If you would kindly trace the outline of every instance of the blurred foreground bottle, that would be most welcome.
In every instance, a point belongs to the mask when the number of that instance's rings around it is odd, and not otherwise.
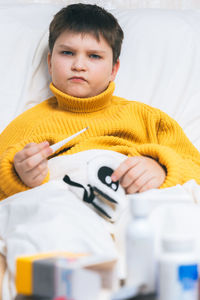
[[[164,236],[161,241],[162,245],[162,251],[161,256],[159,260],[158,275],[158,300],[198,300],[198,261],[197,256],[195,252],[194,242],[194,238],[185,234],[181,235],[172,235]]]
[[[128,224],[126,236],[126,248],[127,270],[127,278],[126,283],[127,287],[133,287],[137,288],[139,294],[147,294],[155,292],[155,268],[156,270],[155,261],[155,241],[153,229],[149,221],[149,217],[150,203],[145,197],[141,198],[133,195],[129,198],[130,202],[132,217],[131,222]]]

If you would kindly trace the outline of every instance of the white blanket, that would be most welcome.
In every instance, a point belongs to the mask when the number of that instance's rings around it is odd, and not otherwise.
[[[122,215],[115,224],[110,224],[91,209],[86,203],[81,200],[70,190],[68,186],[62,179],[65,174],[72,175],[83,181],[87,181],[87,162],[97,156],[102,156],[115,158],[118,164],[126,157],[118,153],[105,150],[91,150],[68,156],[57,157],[49,161],[49,166],[51,177],[48,183],[25,192],[19,193],[6,199],[0,203],[0,252],[6,256],[8,266],[3,285],[3,300],[10,300],[14,298],[15,294],[14,278],[15,276],[15,260],[18,255],[32,254],[40,252],[59,251],[85,252],[99,254],[106,254],[111,257],[118,257],[122,255],[120,277],[124,275],[123,271],[124,260],[124,231],[130,216],[129,211],[129,197],[125,197],[127,204],[125,209],[123,208]],[[182,207],[182,211],[187,220],[187,214],[193,221],[192,226],[200,228],[199,208],[195,202],[200,201],[200,190],[198,185],[192,181],[183,186],[179,186],[161,191],[159,190],[154,190],[138,195],[133,195],[133,197],[148,197],[152,203],[152,212],[150,216],[155,227],[155,231],[159,237],[164,223],[172,212],[168,210],[173,207],[173,225],[178,228],[179,221],[182,222],[181,209],[174,209],[178,205]],[[116,236],[116,243],[114,244],[111,233]],[[185,206],[190,206],[190,210],[186,209]],[[189,222],[184,222],[187,227]],[[193,230],[191,226],[189,230]],[[179,219],[176,220],[177,215]]]
[[[90,159],[100,151],[88,151],[75,155],[59,157],[51,160],[49,164],[51,179],[48,183],[25,192],[19,193],[6,199],[0,203],[0,252],[6,256],[8,269],[4,279],[3,292],[3,300],[10,300],[14,298],[15,294],[14,278],[15,276],[15,260],[17,256],[41,252],[58,251],[65,251],[98,254],[116,258],[117,254],[116,248],[110,233],[113,232],[112,225],[107,226],[105,220],[97,214],[73,193],[69,190],[68,186],[62,179],[65,174],[69,175],[78,170],[80,179],[86,170],[86,161]],[[121,155],[115,153],[116,157]]]

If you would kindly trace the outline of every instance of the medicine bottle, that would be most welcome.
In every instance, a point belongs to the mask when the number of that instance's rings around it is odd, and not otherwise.
[[[127,227],[126,238],[126,256],[127,274],[126,285],[130,287],[134,287],[138,289],[142,293],[147,294],[155,291],[155,242],[153,229],[149,221],[149,209],[150,211],[149,201],[145,198],[141,198],[136,195],[131,197],[129,197],[132,216],[131,220]]]
[[[181,236],[172,235],[170,236],[164,236],[161,241],[162,251],[158,266],[158,300],[198,300],[198,261],[195,252],[194,238],[190,236],[185,235]]]

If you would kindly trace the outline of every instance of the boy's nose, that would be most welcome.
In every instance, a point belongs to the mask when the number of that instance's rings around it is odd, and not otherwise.
[[[86,70],[86,66],[83,58],[77,57],[76,57],[73,62],[72,65],[72,70],[81,71],[82,71]]]

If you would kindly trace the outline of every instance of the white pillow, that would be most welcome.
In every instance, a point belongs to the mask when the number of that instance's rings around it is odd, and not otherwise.
[[[161,109],[166,112],[178,121],[192,142],[200,149],[200,134],[198,129],[200,125],[200,103],[199,99],[200,93],[200,11],[194,11],[161,10],[153,9],[123,10],[116,9],[111,11],[118,19],[124,31],[125,35],[121,57],[121,66],[116,81],[116,89],[115,94],[132,100],[141,101]],[[63,5],[40,4],[18,5],[12,6],[0,6],[0,28],[2,40],[2,46],[0,50],[1,84],[1,105],[2,117],[0,121],[1,130],[17,115],[26,109],[40,102],[51,95],[48,86],[50,79],[48,74],[46,62],[48,35],[48,26],[53,16]]]
[[[38,50],[43,42],[44,37],[48,29],[48,25],[56,11],[60,9],[61,6],[51,5],[21,5],[0,5],[0,34],[1,38],[0,57],[0,80],[1,84],[0,91],[1,98],[0,107],[1,114],[0,123],[0,131],[17,115],[27,108],[27,103],[30,103],[34,96],[34,104],[43,99],[39,98],[48,95],[47,79],[49,80],[45,63],[46,59],[41,52],[41,56],[38,55]],[[34,83],[35,73],[36,71],[39,84],[39,86],[35,88]],[[46,90],[43,96],[41,92],[41,81],[45,86]],[[42,47],[42,52],[47,45],[47,41]]]
[[[129,10],[121,12],[115,12],[125,32],[125,38],[121,58],[121,67],[116,82],[116,94],[123,96],[132,100],[138,100],[159,108],[166,112],[177,120],[193,143],[200,149],[200,134],[199,130],[200,126],[200,11],[183,11],[151,10],[146,9],[142,10]]]

